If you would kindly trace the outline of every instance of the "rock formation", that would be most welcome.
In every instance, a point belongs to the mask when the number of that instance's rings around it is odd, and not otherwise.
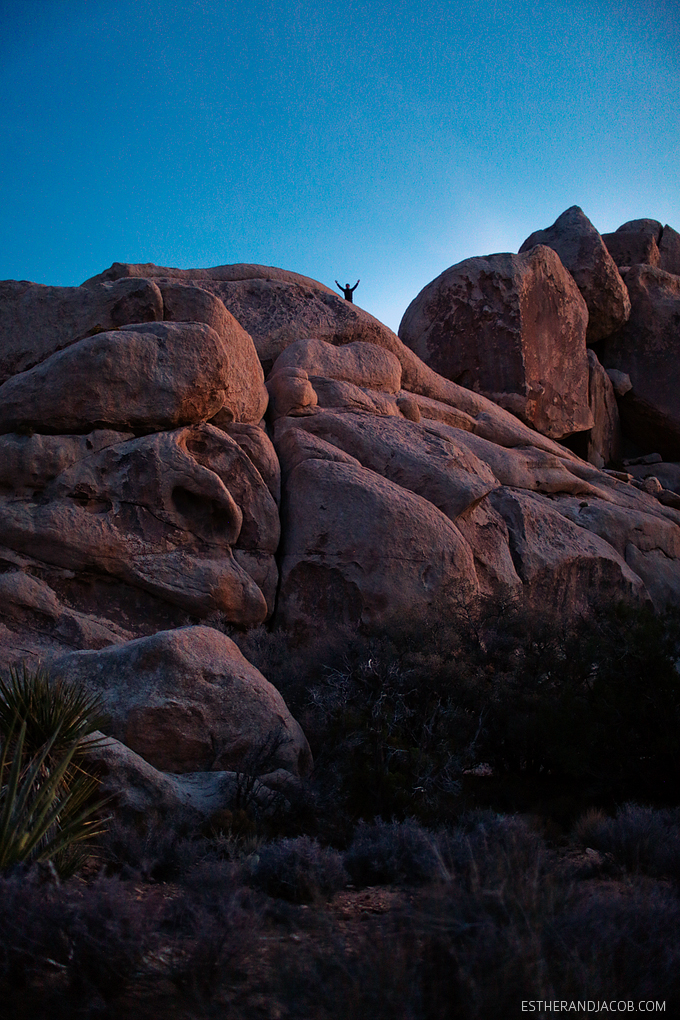
[[[674,464],[680,427],[673,348],[679,277],[648,263],[619,272],[595,229],[580,210],[571,209],[550,228],[528,239],[526,252],[468,260],[442,274],[411,303],[400,329],[405,340],[319,282],[283,270],[247,265],[198,270],[118,264],[77,288],[52,288],[7,280],[0,290],[0,661],[39,660],[103,696],[109,717],[105,758],[132,810],[157,795],[164,804],[216,805],[233,787],[233,773],[248,754],[278,734],[274,787],[310,770],[310,748],[279,695],[222,631],[227,627],[285,627],[296,639],[344,624],[369,632],[435,618],[451,602],[465,607],[481,596],[512,596],[565,616],[617,598],[662,606],[680,597],[680,466]],[[674,265],[675,233],[646,221],[625,225],[619,236],[653,237],[659,257]],[[634,444],[638,462],[624,469],[625,444]],[[656,257],[647,241],[634,251]]]
[[[501,254],[469,259],[445,271],[416,297],[405,312],[399,330],[401,340],[438,373],[459,384],[483,394],[515,414],[542,434],[555,439],[590,428],[593,422],[588,405],[588,367],[585,341],[589,310],[574,281],[552,249],[540,245],[521,255]]]

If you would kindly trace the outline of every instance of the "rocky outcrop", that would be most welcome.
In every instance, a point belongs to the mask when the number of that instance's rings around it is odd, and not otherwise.
[[[151,281],[139,279],[122,279],[110,282],[100,282],[86,289],[74,287],[50,287],[23,281],[0,281],[0,384],[11,376],[34,367],[56,352],[95,333],[115,329],[125,324],[156,321],[163,319],[163,301],[158,287]]]
[[[29,429],[55,433],[86,432],[93,428],[129,429],[152,432],[206,420],[225,406],[230,369],[228,352],[215,330],[198,323],[155,323],[121,327],[119,331],[102,333],[75,343],[48,358],[36,367],[14,376],[0,387],[0,433]]]
[[[299,637],[345,625],[369,631],[431,621],[452,604],[467,607],[483,595],[507,595],[566,616],[617,599],[663,605],[680,597],[680,498],[671,465],[639,464],[652,472],[598,470],[619,457],[616,408],[647,393],[641,366],[672,345],[672,275],[647,266],[627,272],[634,303],[629,323],[585,352],[586,302],[554,249],[541,244],[522,254],[469,260],[432,283],[406,313],[419,339],[408,346],[382,324],[317,281],[270,267],[238,266],[193,271],[118,264],[79,288],[39,288],[25,307],[68,308],[51,333],[47,316],[21,319],[18,299],[35,285],[10,285],[0,341],[7,377],[0,385],[0,656],[3,662],[52,660],[56,674],[76,679],[103,696],[109,715],[108,768],[126,778],[118,788],[141,812],[156,795],[170,809],[184,804],[206,814],[229,798],[230,774],[275,738],[276,756],[265,768],[298,777],[310,768],[309,748],[279,695],[220,631],[228,624],[245,630],[267,620]],[[580,282],[593,309],[604,256],[581,214],[572,230],[586,237],[590,283]],[[606,356],[645,320],[651,339],[642,358]],[[660,367],[671,387],[675,365],[665,352]],[[649,231],[649,224],[628,224],[623,234]],[[33,322],[26,344],[18,341],[25,323]]]
[[[277,747],[267,763],[270,772],[280,767],[296,775],[305,775],[311,767],[311,754],[302,730],[291,716],[278,692],[243,656],[232,640],[210,627],[190,627],[168,631],[99,651],[78,651],[55,659],[51,667],[52,677],[72,682],[101,697],[107,717],[106,732],[126,745],[156,769],[175,773],[236,770],[253,748],[265,747],[277,733]]]
[[[499,430],[492,439],[475,418],[448,405],[401,391],[421,409],[419,422],[399,414],[396,402],[387,408],[322,407],[320,401],[276,417],[274,438],[282,469],[283,536],[277,622],[302,633],[334,621],[371,628],[394,625],[408,612],[409,619],[430,617],[452,599],[464,603],[484,593],[513,592],[538,605],[559,605],[563,613],[617,597],[643,601],[650,597],[649,545],[639,542],[640,534],[655,534],[656,548],[664,548],[673,565],[667,585],[651,585],[660,605],[680,589],[680,566],[673,543],[680,516],[624,481],[595,469],[556,444],[544,449]],[[626,534],[612,545],[587,515],[573,520],[569,515],[574,499],[581,515],[589,505],[621,507],[615,526]],[[292,370],[288,365],[311,364],[310,341],[290,346],[272,370],[271,380]],[[593,373],[615,420],[611,381],[592,354]],[[328,351],[328,369],[351,377]],[[311,374],[306,381],[316,394],[323,377]],[[630,564],[633,558],[645,575],[644,581]],[[588,441],[606,443],[604,435]]]
[[[658,266],[660,261],[660,254],[658,244],[661,236],[662,226],[658,221],[647,219],[626,222],[614,232],[602,235],[603,240],[611,256],[618,267],[629,267],[639,264]]]
[[[269,559],[269,569],[275,571],[274,557],[280,536],[277,506],[257,469],[238,444],[225,433],[206,424],[137,438],[113,432],[93,432],[86,436],[6,436],[0,439],[0,535],[6,548],[50,567],[87,574],[97,586],[108,581],[139,590],[199,618],[217,612],[239,625],[253,626],[267,617],[266,596],[251,575],[235,558],[237,549]],[[110,611],[114,620],[121,614],[115,599]],[[107,611],[93,607],[97,618]]]
[[[598,232],[578,206],[573,206],[562,213],[551,227],[533,232],[519,249],[520,254],[538,245],[545,245],[553,249],[574,279],[586,303],[589,315],[586,338],[589,345],[609,335],[624,324],[630,312],[630,302],[626,288],[614,262]]]
[[[680,459],[680,389],[678,383],[678,323],[680,319],[680,278],[649,265],[636,265],[624,275],[632,303],[631,315],[625,326],[599,345],[597,354],[605,367],[628,374],[633,388],[618,401],[624,432],[639,445],[672,461]]]
[[[585,342],[588,310],[575,283],[552,249],[540,245],[521,255],[505,254],[469,259],[450,268],[422,290],[406,310],[399,329],[400,338],[437,373],[463,386],[486,395],[546,436],[557,438],[589,428],[593,424],[588,404],[588,371]]]
[[[178,270],[151,265],[130,265],[115,263],[108,271],[86,282],[84,286],[136,276],[144,277],[155,282],[162,288],[164,279],[192,283],[220,298],[226,307],[253,339],[260,359],[267,371],[281,352],[291,343],[299,339],[311,337],[339,345],[358,340],[384,346],[380,338],[393,335],[382,323],[356,305],[346,301],[326,285],[301,275],[270,267],[247,265],[225,266],[199,270]]]

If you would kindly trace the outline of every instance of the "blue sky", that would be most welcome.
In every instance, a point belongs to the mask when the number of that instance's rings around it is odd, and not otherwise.
[[[227,2],[218,0],[0,0],[0,277],[72,286],[119,260],[186,267],[251,261],[291,269],[332,284],[361,279],[356,302],[396,329],[406,306],[424,285],[448,266],[470,256],[517,249],[529,232],[549,225],[568,205],[579,204],[602,233],[633,217],[651,216],[680,229],[680,21],[676,0],[560,0],[461,2],[389,0]]]

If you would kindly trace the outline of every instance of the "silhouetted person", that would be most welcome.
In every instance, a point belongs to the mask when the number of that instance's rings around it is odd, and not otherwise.
[[[335,282],[338,287],[344,294],[345,299],[351,303],[353,303],[353,293],[356,289],[360,281],[358,279],[354,287],[350,287],[348,282],[343,288],[336,279]]]

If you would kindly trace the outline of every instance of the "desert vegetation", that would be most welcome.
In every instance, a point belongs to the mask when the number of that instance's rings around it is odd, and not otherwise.
[[[265,770],[278,734],[242,764],[233,804],[208,819],[186,811],[146,820],[101,803],[96,780],[79,755],[100,721],[97,703],[78,703],[70,727],[62,717],[35,722],[51,701],[73,705],[77,692],[52,687],[41,673],[37,703],[27,696],[31,675],[14,673],[2,685],[3,819],[36,818],[35,797],[50,799],[45,830],[23,856],[3,857],[0,879],[0,999],[12,1017],[108,1016],[345,1018],[350,1016],[426,1020],[514,1015],[527,1000],[665,1001],[668,1016],[680,1008],[680,770],[680,618],[620,607],[559,628],[510,601],[497,600],[444,616],[431,630],[364,636],[340,632],[331,639],[298,645],[288,633],[260,629],[236,636],[245,654],[275,683],[305,728],[315,757],[315,771],[261,811],[250,777]],[[71,827],[59,798],[79,785],[88,783],[76,797],[78,824]]]

